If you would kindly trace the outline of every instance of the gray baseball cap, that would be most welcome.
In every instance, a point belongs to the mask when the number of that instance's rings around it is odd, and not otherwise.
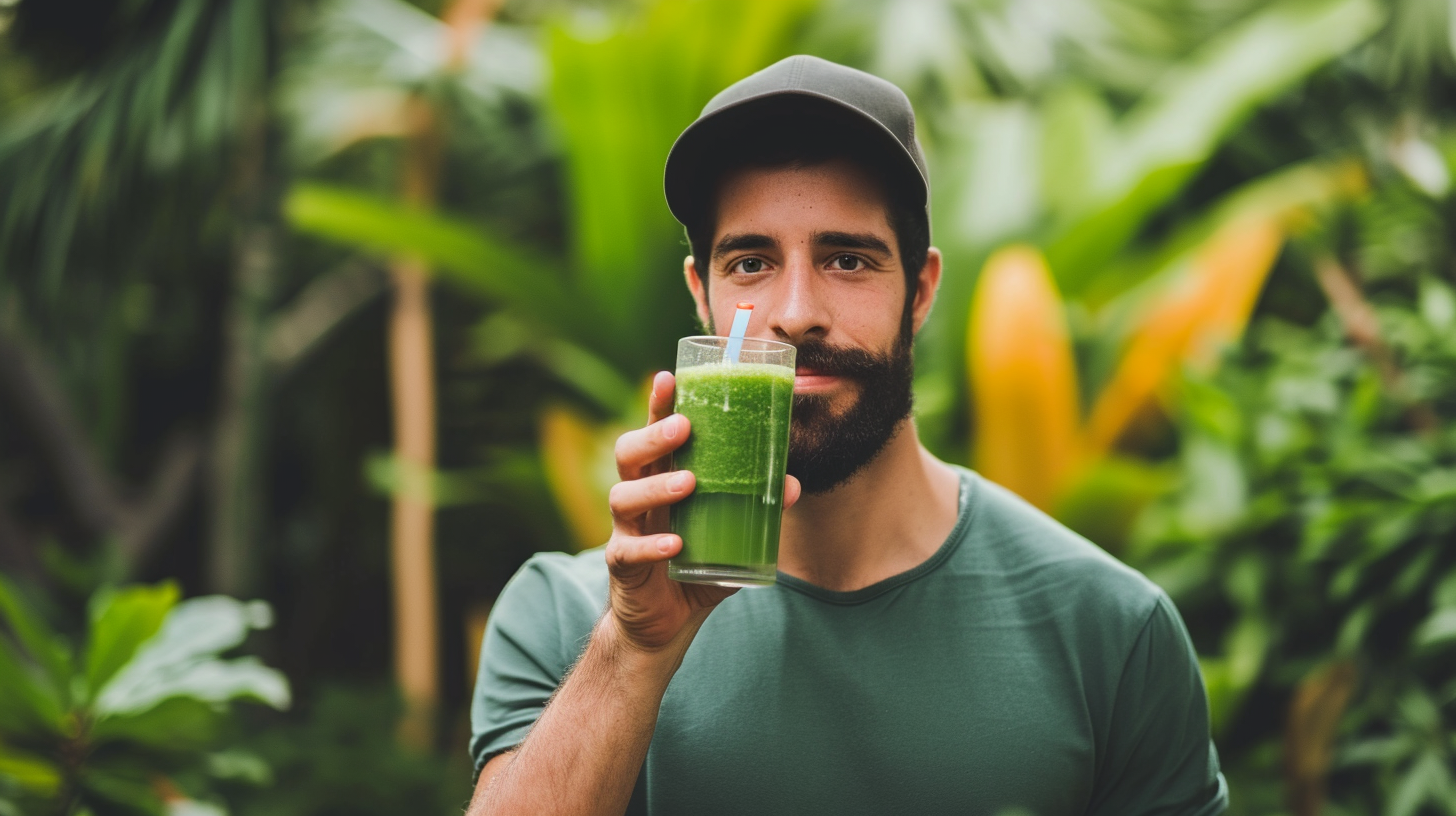
[[[914,203],[928,207],[929,183],[923,154],[915,136],[915,118],[909,99],[897,86],[873,75],[812,56],[796,55],[778,62],[731,85],[711,99],[696,120],[680,134],[667,157],[664,186],[669,208],[680,223],[688,224],[702,208],[704,197],[709,195],[726,146],[732,146],[739,134],[772,130],[776,118],[787,113],[823,116],[856,129],[860,137],[873,145],[881,167],[898,189],[911,196]]]

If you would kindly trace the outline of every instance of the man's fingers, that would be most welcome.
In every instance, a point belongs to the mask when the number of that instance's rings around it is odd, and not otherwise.
[[[660,371],[653,378],[648,407],[648,425],[657,422],[671,414],[674,405],[675,377],[671,372]]]
[[[627,432],[618,438],[615,452],[620,477],[627,480],[635,479],[656,462],[662,459],[683,444],[690,431],[689,421],[680,414],[673,414],[644,428]]]
[[[618,533],[613,536],[605,550],[606,563],[610,571],[619,578],[637,574],[642,567],[666,561],[677,554],[681,550],[682,542],[678,536],[671,534],[660,534],[641,536],[631,536]]]
[[[684,498],[691,493],[695,485],[695,477],[691,471],[675,471],[617,483],[612,487],[609,496],[609,505],[614,518],[619,524],[635,519],[650,511],[670,505]]]
[[[785,481],[784,498],[784,505],[785,509],[793,506],[801,496],[801,485],[798,479],[792,475],[786,475]]]

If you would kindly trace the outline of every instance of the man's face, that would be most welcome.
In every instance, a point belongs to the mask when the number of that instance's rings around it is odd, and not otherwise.
[[[706,291],[694,270],[697,259],[685,271],[702,319],[710,328],[730,326],[738,301],[755,304],[748,336],[787,342],[798,347],[794,408],[788,469],[809,493],[824,492],[844,482],[877,455],[911,412],[911,338],[928,311],[939,276],[939,255],[935,253],[907,310],[906,281],[883,193],[869,176],[848,162],[834,161],[815,166],[747,169],[727,177],[720,188]]]

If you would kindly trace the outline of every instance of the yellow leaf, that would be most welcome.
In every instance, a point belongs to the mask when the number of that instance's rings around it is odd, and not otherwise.
[[[1078,411],[1076,374],[1062,303],[1042,255],[1035,248],[1019,245],[1002,249],[988,259],[977,284],[970,313],[967,356],[975,413],[975,458],[980,472],[1041,508],[1048,509],[1076,464],[1078,449]]]
[[[1193,258],[1150,309],[1135,332],[1118,367],[1092,408],[1087,429],[1089,454],[1102,455],[1114,445],[1146,405],[1159,394],[1168,380],[1184,365],[1206,368],[1216,361],[1218,351],[1241,334],[1281,246],[1284,235],[1273,219],[1236,222],[1222,229],[1194,253]]]
[[[1359,680],[1358,667],[1353,661],[1344,660],[1316,668],[1301,680],[1290,703],[1283,746],[1286,798],[1297,816],[1317,816],[1322,813],[1327,791],[1327,777],[1330,772],[1338,729]]]
[[[607,502],[607,490],[602,487],[595,475],[604,439],[604,429],[565,407],[551,406],[543,412],[540,422],[540,440],[544,467],[549,485],[559,507],[575,538],[574,550],[605,544],[611,533],[611,520]]]

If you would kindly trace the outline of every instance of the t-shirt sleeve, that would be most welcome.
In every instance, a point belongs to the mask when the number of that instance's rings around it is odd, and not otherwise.
[[[584,647],[599,610],[588,592],[582,591],[557,563],[539,555],[527,562],[505,587],[491,610],[483,640],[471,712],[472,735],[469,747],[477,773],[490,757],[519,745]]]
[[[1211,739],[1207,698],[1193,646],[1177,610],[1161,591],[1157,603],[1132,647],[1117,688],[1111,723],[1088,816],[1213,816],[1227,809],[1228,792]]]

